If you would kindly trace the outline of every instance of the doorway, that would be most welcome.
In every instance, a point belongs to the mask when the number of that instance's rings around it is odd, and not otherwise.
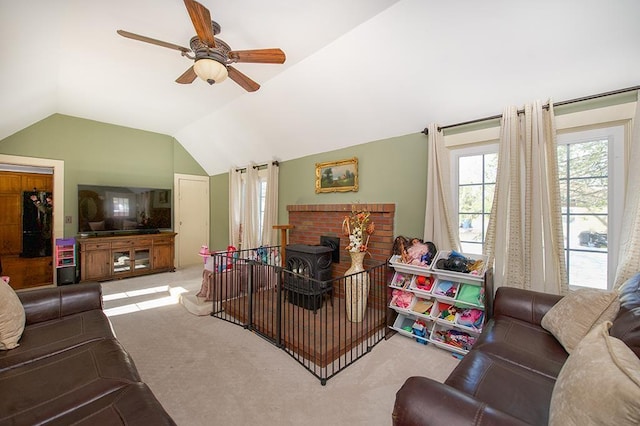
[[[11,278],[10,285],[16,289],[56,284],[55,268],[52,267],[53,258],[47,249],[44,257],[35,257],[23,256],[23,231],[22,226],[23,190],[30,190],[34,188],[55,194],[56,200],[52,207],[52,211],[49,217],[50,233],[46,239],[53,242],[57,238],[63,238],[64,228],[64,162],[59,160],[25,157],[0,154],[0,166],[9,174],[14,174],[13,178],[3,179],[2,191],[5,210],[13,206],[19,211],[19,215],[11,215],[0,221],[0,230],[2,246],[2,263],[3,275],[7,275]],[[16,226],[18,231],[13,231]]]
[[[204,262],[198,253],[201,245],[208,245],[210,232],[209,223],[209,177],[205,176],[178,174],[174,174],[174,203],[176,207],[174,228],[177,233],[176,240],[176,263],[179,268]]]

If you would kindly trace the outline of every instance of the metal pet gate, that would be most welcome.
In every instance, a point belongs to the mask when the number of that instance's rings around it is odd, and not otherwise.
[[[210,284],[213,301],[212,316],[239,325],[256,333],[283,350],[319,379],[322,384],[366,354],[384,338],[386,330],[386,290],[387,264],[381,263],[368,267],[364,272],[327,280],[320,280],[309,277],[308,271],[299,269],[295,272],[281,266],[279,246],[212,254],[213,272]],[[359,307],[350,304],[349,314],[353,315],[354,310],[364,309],[364,315],[351,321],[347,315],[347,295],[345,289],[363,288],[359,284],[364,280],[369,282],[369,289],[364,298],[358,297]]]

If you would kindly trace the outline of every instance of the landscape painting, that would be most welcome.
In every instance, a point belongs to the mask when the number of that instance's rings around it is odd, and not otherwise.
[[[356,157],[339,161],[320,163],[316,163],[316,176],[315,193],[335,192],[358,191],[358,161]]]

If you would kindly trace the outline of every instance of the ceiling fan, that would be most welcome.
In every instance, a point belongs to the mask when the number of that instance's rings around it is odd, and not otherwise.
[[[192,66],[176,79],[176,83],[191,84],[198,76],[210,84],[219,83],[228,77],[249,92],[258,90],[260,85],[230,65],[237,62],[283,64],[286,59],[285,53],[280,49],[276,48],[232,51],[230,46],[216,36],[220,31],[220,25],[211,20],[210,13],[206,7],[194,0],[183,0],[189,14],[197,35],[191,38],[189,48],[121,30],[117,30],[118,34],[124,37],[180,51],[181,55],[195,61]]]

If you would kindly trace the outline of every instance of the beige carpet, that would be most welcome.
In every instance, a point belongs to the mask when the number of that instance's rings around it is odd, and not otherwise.
[[[395,394],[406,378],[412,375],[422,375],[443,381],[458,362],[451,354],[432,346],[424,346],[400,335],[379,343],[370,353],[328,381],[326,386],[283,351],[251,332],[240,327],[212,317],[192,315],[178,302],[181,292],[188,291],[193,294],[200,289],[202,267],[196,266],[175,272],[103,283],[105,307],[119,339],[132,356],[143,379],[151,388],[164,407],[179,425],[250,425],[254,426],[285,425],[390,425]]]

